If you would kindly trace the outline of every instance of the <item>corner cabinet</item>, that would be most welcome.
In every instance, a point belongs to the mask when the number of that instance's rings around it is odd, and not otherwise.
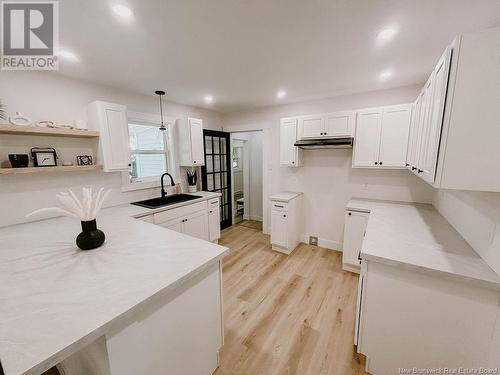
[[[280,120],[280,164],[291,167],[298,167],[302,166],[302,150],[295,146],[294,145],[297,140],[297,128],[298,118],[284,118]]]
[[[173,138],[176,149],[178,162],[179,166],[184,166],[188,167],[193,166],[200,166],[204,165],[203,129],[203,124],[202,119],[188,118],[186,119],[178,119],[173,126]]]
[[[325,114],[305,116],[298,117],[298,122],[297,139],[303,139],[333,138],[340,137],[353,137],[354,128],[355,112],[351,111],[344,111],[342,112],[338,112]]]
[[[91,126],[100,132],[98,162],[103,165],[103,170],[107,172],[121,171],[125,171],[129,170],[130,157],[127,112],[127,108],[122,105],[99,101],[95,101],[88,105],[88,115]]]
[[[412,104],[398,105],[360,110],[357,112],[356,125],[356,131],[354,144],[353,167],[362,168],[405,168],[407,155],[408,137],[410,127],[412,108]]]

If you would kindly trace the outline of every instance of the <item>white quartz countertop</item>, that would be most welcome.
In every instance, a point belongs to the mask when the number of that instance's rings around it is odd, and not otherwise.
[[[346,209],[370,213],[366,232],[361,251],[361,257],[364,259],[418,270],[491,288],[500,289],[500,278],[433,206],[429,204],[414,204],[398,202],[375,201],[358,199],[353,199],[348,202]]]
[[[303,194],[302,192],[280,192],[282,193],[275,194],[270,196],[269,199],[273,201],[285,202],[289,202],[294,199]]]
[[[23,374],[38,374],[93,341],[123,319],[141,308],[150,299],[171,291],[181,284],[221,259],[228,252],[227,248],[188,236],[132,218],[159,211],[130,205],[124,205],[103,210],[97,219],[98,227],[106,233],[106,242],[102,247],[89,251],[80,251],[75,244],[75,238],[81,230],[79,221],[68,218],[58,218],[8,227],[0,229],[0,360],[6,375]],[[218,196],[218,194],[200,192],[202,201]],[[167,207],[175,209],[183,203]]]

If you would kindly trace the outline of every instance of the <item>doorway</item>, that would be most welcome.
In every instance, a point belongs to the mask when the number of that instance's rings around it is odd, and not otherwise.
[[[232,190],[231,194],[232,200],[232,220],[233,224],[241,223],[243,225],[262,226],[263,214],[263,150],[262,146],[263,136],[263,131],[251,131],[249,132],[239,132],[231,133],[231,160]]]
[[[231,164],[230,133],[220,131],[208,130],[203,130],[204,138],[204,151],[205,165],[201,168],[202,186],[202,190],[221,193],[220,204],[220,228],[224,229],[232,225],[232,209],[230,168]]]

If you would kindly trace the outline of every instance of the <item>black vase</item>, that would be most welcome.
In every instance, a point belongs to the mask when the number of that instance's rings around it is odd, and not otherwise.
[[[96,221],[95,219],[90,221],[82,221],[81,224],[82,228],[82,232],[77,236],[76,243],[79,248],[83,250],[89,250],[94,249],[100,247],[104,243],[105,239],[105,234],[101,230],[97,229]]]

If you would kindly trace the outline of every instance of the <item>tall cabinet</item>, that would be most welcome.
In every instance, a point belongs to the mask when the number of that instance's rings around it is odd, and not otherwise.
[[[184,119],[178,119],[175,123],[173,129],[173,138],[176,149],[178,162],[179,166],[184,166],[188,167],[195,166],[200,166],[204,165],[203,129],[203,123],[201,119],[189,118]]]

